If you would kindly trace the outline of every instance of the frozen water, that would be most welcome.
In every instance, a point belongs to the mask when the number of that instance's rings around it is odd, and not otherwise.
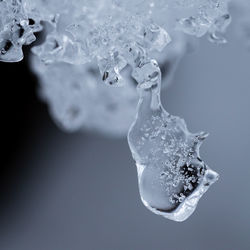
[[[199,149],[203,141],[207,136],[205,132],[194,134],[189,132],[183,119],[168,114],[161,105],[160,97],[161,79],[161,74],[160,69],[156,61],[148,59],[144,53],[138,63],[134,64],[134,68],[133,75],[138,82],[138,89],[140,96],[137,112],[136,120],[132,125],[128,134],[128,140],[131,151],[137,167],[139,187],[141,198],[145,206],[155,213],[175,221],[182,221],[188,218],[194,211],[200,198],[207,190],[218,178],[218,174],[211,170],[201,159],[199,153]]]
[[[21,53],[22,45],[30,43],[35,40],[33,33],[41,29],[40,21],[50,24],[50,29],[47,35],[46,41],[41,45],[33,50],[42,60],[48,63],[59,61],[75,64],[82,64],[99,58],[102,61],[106,62],[107,67],[111,67],[109,76],[115,78],[108,82],[116,82],[119,77],[119,71],[125,63],[120,56],[125,43],[137,42],[149,51],[154,50],[163,50],[165,35],[166,30],[172,36],[178,29],[190,34],[200,37],[208,32],[212,32],[221,31],[221,24],[219,28],[216,24],[221,17],[228,15],[227,6],[228,0],[164,0],[153,1],[149,0],[143,1],[93,0],[89,1],[83,0],[74,0],[70,1],[62,0],[45,1],[39,0],[4,0],[0,2],[1,6],[1,20],[0,24],[1,30],[0,38],[11,42],[15,50],[7,53],[13,56],[2,56],[1,60],[6,61],[19,61],[22,57]],[[155,43],[155,36],[159,36],[156,40],[162,44]],[[5,44],[0,45],[4,48]],[[105,68],[101,62],[101,66]],[[8,43],[6,47],[8,50]]]
[[[43,29],[44,41],[32,48],[33,55],[31,61],[32,69],[39,77],[42,98],[48,103],[53,118],[60,127],[68,131],[74,131],[83,129],[92,130],[115,136],[123,136],[127,132],[135,114],[135,108],[139,98],[136,118],[129,131],[128,137],[129,145],[137,166],[140,192],[143,203],[152,211],[165,217],[177,221],[183,221],[191,215],[202,195],[219,176],[200,159],[199,149],[207,134],[203,133],[192,134],[188,130],[184,120],[166,113],[160,102],[161,80],[166,86],[170,83],[178,63],[184,54],[192,45],[189,38],[207,35],[211,42],[221,44],[227,42],[223,34],[231,21],[231,17],[228,11],[229,0],[120,0],[54,0],[50,1],[38,0],[0,0],[0,61],[11,62],[20,61],[23,57],[22,46],[30,44],[36,40],[35,33]],[[249,23],[249,0],[240,0],[231,4],[240,8],[239,30],[250,42]]]
[[[70,132],[84,129],[98,131],[104,134],[116,136],[125,136],[134,118],[138,97],[135,80],[131,76],[131,70],[127,65],[119,75],[119,86],[122,88],[111,88],[103,84],[103,80],[110,81],[110,70],[108,74],[105,62],[103,70],[98,61],[102,74],[99,73],[98,67],[96,63],[76,64],[78,65],[63,62],[43,63],[37,56],[33,56],[31,62],[32,69],[39,77],[41,91],[40,92],[44,100],[49,104],[51,115],[59,126],[65,130]],[[173,42],[160,53],[156,52],[155,55],[162,66],[163,70],[164,87],[169,85],[179,62],[189,45],[187,39],[182,35],[173,38]],[[73,106],[73,110],[78,110],[72,117],[71,112]],[[107,82],[108,86],[115,86]],[[125,54],[128,49],[124,49]]]
[[[135,85],[131,77],[127,79],[126,85],[122,89],[118,88],[110,88],[103,84],[97,66],[93,64],[75,65],[61,62],[48,65],[44,65],[37,57],[33,57],[32,62],[33,70],[38,74],[41,85],[40,93],[43,99],[47,101],[49,105],[51,114],[59,126],[66,131],[74,131],[84,129],[98,131],[109,135],[118,136],[122,136],[127,133],[129,127],[133,120],[136,106],[138,100],[138,96],[135,90]],[[124,72],[125,75],[130,72]]]

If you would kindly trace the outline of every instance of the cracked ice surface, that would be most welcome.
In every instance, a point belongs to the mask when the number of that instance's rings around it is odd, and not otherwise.
[[[32,48],[33,55],[31,59],[32,69],[39,77],[42,98],[47,101],[52,115],[59,126],[68,131],[90,129],[113,135],[124,135],[130,126],[128,137],[129,145],[137,166],[140,195],[145,206],[155,213],[176,221],[182,221],[189,217],[195,209],[200,198],[219,176],[203,162],[199,155],[199,148],[207,135],[203,133],[193,134],[189,132],[183,119],[169,114],[163,108],[160,101],[161,81],[163,77],[163,86],[170,82],[179,61],[190,45],[189,36],[200,37],[207,34],[210,41],[217,43],[225,43],[224,33],[231,20],[228,10],[229,0],[148,0],[71,0],[0,0],[0,60],[8,62],[20,61],[23,57],[22,46],[32,43],[36,39],[34,34],[42,29],[45,40],[39,45]],[[247,0],[238,2],[243,9],[248,5]],[[135,121],[132,124],[135,114],[135,108],[139,98],[139,102]],[[162,73],[158,65],[162,65]]]

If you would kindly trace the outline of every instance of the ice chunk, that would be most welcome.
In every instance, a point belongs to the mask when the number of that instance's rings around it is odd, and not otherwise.
[[[127,69],[123,75],[127,78],[126,83],[122,88],[110,88],[102,83],[102,80],[97,66],[93,64],[78,65],[74,65],[66,63],[56,63],[45,65],[36,57],[32,57],[32,61],[33,69],[39,77],[40,85],[40,92],[43,99],[48,103],[50,110],[52,116],[56,122],[63,130],[71,132],[83,129],[93,131],[97,131],[106,135],[113,136],[124,136],[127,132],[134,118],[135,111],[138,100],[138,96],[132,77],[129,78],[129,72]]]
[[[21,0],[2,0],[0,3],[0,61],[9,62],[16,62],[22,60],[23,58],[22,46],[30,44],[35,40],[34,32],[40,31],[42,27],[37,23],[33,20],[28,17],[23,9],[22,2]]]
[[[133,75],[138,82],[138,89],[140,96],[136,119],[129,131],[128,136],[129,145],[137,166],[139,187],[141,198],[145,206],[153,212],[175,221],[182,221],[188,218],[194,211],[200,198],[207,190],[218,178],[218,174],[211,170],[201,159],[199,153],[199,149],[203,141],[207,137],[207,133],[201,133],[193,134],[189,132],[183,119],[169,114],[163,108],[160,101],[161,75],[160,69],[156,61],[143,58],[135,68]]]

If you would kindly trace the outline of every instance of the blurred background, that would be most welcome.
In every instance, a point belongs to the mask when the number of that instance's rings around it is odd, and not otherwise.
[[[52,121],[48,113],[46,105],[39,100],[36,93],[38,89],[37,79],[28,70],[28,56],[24,61],[14,64],[0,63],[2,95],[1,102],[2,111],[1,120],[3,126],[1,139],[2,143],[2,155],[0,201],[0,250],[124,250],[208,250],[212,249],[229,250],[250,250],[250,168],[248,159],[250,146],[250,53],[246,48],[243,40],[235,36],[229,28],[228,37],[229,43],[222,46],[211,44],[204,38],[196,51],[185,56],[179,66],[172,85],[162,93],[163,104],[169,113],[183,117],[186,121],[190,131],[195,132],[202,130],[211,132],[201,149],[201,156],[209,166],[220,174],[220,180],[212,186],[200,201],[195,212],[187,221],[180,223],[174,222],[153,214],[144,207],[140,200],[137,184],[137,172],[126,139],[114,139],[94,134],[81,133],[67,134],[59,130]]]

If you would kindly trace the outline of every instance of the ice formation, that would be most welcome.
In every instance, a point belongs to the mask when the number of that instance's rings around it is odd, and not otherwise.
[[[231,20],[228,10],[229,0],[89,0],[0,0],[0,61],[17,62],[23,58],[22,46],[30,44],[36,40],[35,32],[42,32],[43,41],[32,48],[31,65],[32,69],[39,77],[42,98],[47,101],[52,115],[58,125],[68,131],[85,129],[98,131],[109,135],[122,136],[129,130],[128,143],[137,166],[140,195],[145,206],[155,213],[176,221],[183,221],[191,215],[204,192],[217,180],[218,174],[211,170],[199,157],[199,148],[206,137],[206,133],[193,134],[189,132],[183,119],[168,114],[161,105],[160,94],[163,78],[163,87],[168,85],[181,58],[190,45],[190,36],[199,37],[207,35],[210,41],[217,43],[226,43],[224,33]],[[236,5],[249,10],[249,0],[240,0]],[[242,18],[245,26],[250,27],[246,11]],[[249,37],[249,30],[244,34]],[[135,111],[138,100],[137,113]]]
[[[218,174],[208,168],[200,158],[199,153],[199,147],[208,134],[204,133],[193,134],[188,131],[184,120],[178,117],[172,116],[165,111],[161,104],[160,98],[161,80],[161,71],[156,61],[143,56],[139,63],[135,63],[134,76],[138,82],[138,89],[140,96],[136,119],[129,131],[128,138],[129,145],[137,166],[140,195],[145,206],[155,213],[176,221],[182,221],[188,218],[194,211],[200,198],[206,191],[218,178]]]

